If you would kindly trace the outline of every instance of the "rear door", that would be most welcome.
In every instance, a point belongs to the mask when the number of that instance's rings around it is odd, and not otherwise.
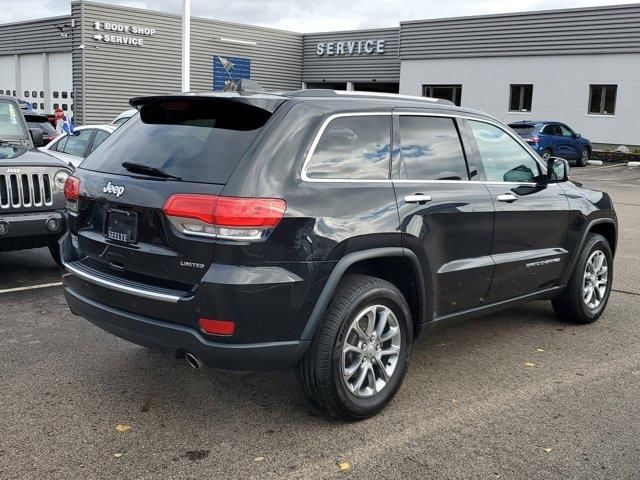
[[[482,304],[489,288],[493,270],[491,251],[494,209],[490,195],[484,184],[468,181],[478,175],[476,165],[467,163],[467,155],[460,137],[459,120],[446,116],[402,110],[394,114],[394,146],[393,179],[397,199],[404,245],[412,250],[421,259],[428,288],[433,292],[434,317],[476,307]]]
[[[481,120],[468,120],[469,133],[475,144],[473,155],[476,159],[480,174],[491,194],[495,208],[495,219],[491,252],[496,267],[487,300],[488,304],[543,290],[557,285],[567,260],[568,202],[563,190],[558,184],[547,184],[544,180],[543,169],[536,155],[525,147],[518,138],[500,125]]]
[[[581,149],[577,146],[576,137],[575,133],[570,128],[563,124],[559,124],[558,127],[560,131],[562,137],[563,145],[562,154],[558,155],[562,158],[571,159],[573,160],[578,159],[581,152]]]

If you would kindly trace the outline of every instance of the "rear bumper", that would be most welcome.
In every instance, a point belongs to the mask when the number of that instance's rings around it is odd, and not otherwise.
[[[227,370],[281,370],[293,367],[300,359],[310,344],[306,341],[296,341],[238,344],[220,343],[207,340],[196,330],[190,327],[152,319],[120,310],[84,297],[66,285],[64,291],[66,299],[72,313],[85,318],[95,325],[112,334],[137,344],[174,353],[179,359],[187,353],[191,353],[209,367]]]

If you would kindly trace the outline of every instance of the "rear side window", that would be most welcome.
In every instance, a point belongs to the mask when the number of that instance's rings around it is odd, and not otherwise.
[[[402,161],[400,174],[401,179],[418,180],[468,180],[468,175],[465,158],[459,136],[453,118],[401,115],[399,118]]]
[[[389,178],[390,147],[391,115],[363,115],[340,117],[331,120],[324,130],[307,166],[306,171],[307,176],[312,179],[380,180]]]
[[[168,174],[189,182],[225,184],[269,118],[270,112],[245,104],[195,98],[191,100],[169,100],[142,105],[140,114],[133,117],[117,130],[92,153],[82,165],[83,169],[116,174],[131,175],[121,164],[128,162],[157,168]]]

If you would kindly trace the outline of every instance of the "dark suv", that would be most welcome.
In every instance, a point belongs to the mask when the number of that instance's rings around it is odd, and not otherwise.
[[[312,91],[273,94],[219,93],[133,98],[130,104],[141,111],[91,154],[65,185],[71,230],[61,242],[64,263],[70,274],[64,277],[66,299],[72,311],[113,334],[142,345],[162,348],[198,367],[203,364],[230,370],[296,368],[306,395],[316,407],[337,417],[361,419],[379,412],[397,392],[407,369],[413,342],[425,325],[492,312],[532,300],[551,300],[560,318],[579,323],[593,322],[602,314],[610,294],[617,234],[616,216],[609,195],[567,181],[567,161],[550,158],[548,166],[510,129],[489,116],[436,100],[400,96]]]
[[[65,199],[63,193],[65,182],[71,173],[71,168],[61,161],[34,148],[43,144],[43,131],[39,126],[31,127],[25,119],[17,101],[13,97],[0,96],[0,252],[41,247],[48,247],[55,261],[60,263],[58,241],[65,229],[64,218]]]

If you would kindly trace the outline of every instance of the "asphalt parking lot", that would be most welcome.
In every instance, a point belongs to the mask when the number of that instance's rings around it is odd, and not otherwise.
[[[315,416],[306,407],[291,373],[235,373],[191,369],[187,364],[115,338],[68,312],[60,286],[25,291],[23,287],[60,282],[60,272],[44,250],[0,254],[0,479],[186,478],[399,478],[640,478],[640,281],[640,169],[619,165],[573,169],[571,178],[612,193],[620,220],[619,246],[615,264],[614,290],[607,311],[597,324],[582,327],[564,324],[556,319],[548,302],[539,302],[434,331],[419,339],[405,383],[392,405],[378,417],[359,423],[343,424]]]

